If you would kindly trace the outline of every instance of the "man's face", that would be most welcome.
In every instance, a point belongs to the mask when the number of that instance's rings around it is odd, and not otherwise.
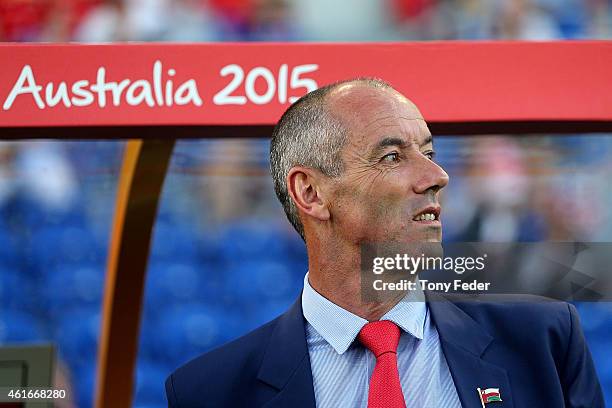
[[[440,242],[442,234],[440,218],[439,192],[448,182],[448,174],[432,160],[434,151],[431,134],[417,107],[400,94],[392,90],[376,88],[357,83],[341,86],[328,97],[330,111],[343,120],[349,129],[348,141],[342,152],[344,171],[340,177],[333,179],[330,212],[336,234],[351,242]]]

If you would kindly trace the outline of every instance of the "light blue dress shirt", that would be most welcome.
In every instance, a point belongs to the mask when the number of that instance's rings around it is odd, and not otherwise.
[[[376,362],[375,356],[356,340],[358,333],[368,321],[336,305],[315,291],[310,285],[306,274],[302,296],[303,313],[306,320],[306,334],[311,366],[316,404],[320,408],[367,407],[369,382]],[[436,329],[430,320],[430,314],[422,292],[412,291],[380,319],[392,321],[400,327],[401,334],[397,352],[399,376],[407,408],[461,408],[459,398],[440,344],[439,336]]]

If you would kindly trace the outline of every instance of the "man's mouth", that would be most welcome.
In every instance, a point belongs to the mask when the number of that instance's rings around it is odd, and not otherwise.
[[[413,221],[422,222],[426,222],[439,221],[440,211],[440,207],[435,207],[431,206],[426,208],[422,210],[413,217]]]

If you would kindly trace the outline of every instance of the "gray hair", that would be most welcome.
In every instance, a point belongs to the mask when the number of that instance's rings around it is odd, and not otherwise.
[[[340,85],[357,82],[377,88],[393,89],[387,82],[375,78],[357,78],[328,85],[311,92],[302,97],[287,109],[273,130],[270,149],[270,167],[276,194],[283,207],[289,221],[305,242],[304,229],[296,207],[288,192],[286,179],[290,169],[298,165],[316,169],[329,177],[338,177],[342,174],[344,167],[341,157],[341,152],[348,139],[348,129],[343,122],[329,111],[325,100],[328,94]]]

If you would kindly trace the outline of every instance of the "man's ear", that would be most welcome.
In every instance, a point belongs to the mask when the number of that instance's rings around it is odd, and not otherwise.
[[[289,194],[293,200],[297,208],[304,213],[321,221],[327,220],[331,217],[327,205],[327,198],[324,192],[324,184],[326,176],[319,171],[311,168],[297,166],[290,169],[286,180]]]

